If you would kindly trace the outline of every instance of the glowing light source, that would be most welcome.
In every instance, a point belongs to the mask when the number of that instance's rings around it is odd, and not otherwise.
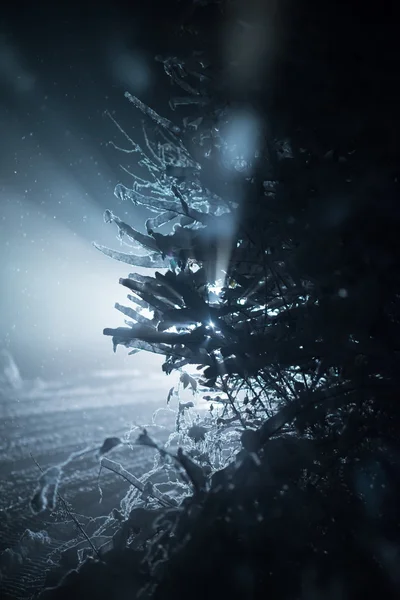
[[[209,284],[208,287],[209,291],[217,296],[219,296],[222,291],[224,286],[222,281],[220,279],[213,284]]]

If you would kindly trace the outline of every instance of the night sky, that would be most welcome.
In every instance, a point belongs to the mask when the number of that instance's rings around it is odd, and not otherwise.
[[[92,241],[119,249],[115,228],[102,222],[104,209],[109,208],[140,229],[143,221],[132,206],[121,206],[113,194],[114,186],[121,181],[129,186],[129,178],[120,168],[120,163],[129,166],[124,157],[107,143],[111,140],[122,145],[117,129],[104,113],[108,110],[131,134],[140,131],[140,117],[124,99],[124,90],[130,91],[161,112],[166,112],[169,84],[154,56],[166,45],[170,29],[164,13],[154,4],[136,1],[129,5],[101,4],[102,9],[80,5],[81,9],[68,12],[42,2],[7,9],[0,17],[0,287],[0,346],[8,348],[14,356],[24,377],[56,378],[91,369],[135,368],[149,361],[149,355],[129,357],[123,348],[113,355],[110,340],[102,335],[103,327],[123,325],[123,316],[113,308],[115,301],[124,302],[126,295],[117,278],[129,274],[129,266],[108,259],[91,246]]]

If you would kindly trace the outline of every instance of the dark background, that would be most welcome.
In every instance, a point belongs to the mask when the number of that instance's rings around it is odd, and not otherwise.
[[[119,206],[112,189],[120,180],[129,186],[129,177],[119,168],[119,162],[129,167],[129,162],[107,143],[111,140],[124,145],[112,122],[103,114],[107,109],[135,138],[135,127],[140,133],[140,116],[123,97],[127,89],[164,114],[170,87],[161,65],[152,59],[174,36],[172,25],[177,23],[177,10],[184,10],[184,4],[160,7],[156,3],[137,1],[127,3],[73,3],[68,10],[63,4],[40,2],[3,7],[0,14],[0,346],[11,350],[24,378],[53,378],[96,368],[132,368],[133,361],[123,349],[113,356],[109,339],[102,336],[102,327],[123,325],[123,316],[113,309],[114,301],[124,302],[125,294],[117,279],[129,273],[129,267],[111,260],[92,247],[91,241],[119,249],[115,228],[103,224],[102,214],[106,207],[138,227],[142,226],[133,206]],[[155,364],[155,358],[135,357],[135,364]]]

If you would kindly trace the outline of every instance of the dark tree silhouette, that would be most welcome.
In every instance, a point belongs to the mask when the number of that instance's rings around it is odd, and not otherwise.
[[[115,345],[165,355],[164,372],[179,371],[181,383],[210,400],[210,416],[191,427],[193,445],[174,454],[159,447],[161,457],[174,461],[187,477],[187,498],[154,514],[158,521],[152,535],[133,555],[130,515],[124,521],[126,534],[104,559],[111,578],[116,554],[139,570],[145,598],[289,598],[330,597],[359,598],[371,593],[394,599],[399,594],[398,563],[399,523],[398,501],[399,403],[399,253],[397,241],[399,222],[396,146],[397,108],[392,87],[393,36],[373,12],[310,2],[283,8],[273,24],[282,28],[271,65],[264,60],[255,68],[252,50],[227,67],[215,49],[224,19],[238,17],[231,29],[261,52],[272,13],[270,5],[262,13],[265,23],[257,22],[261,9],[255,2],[245,23],[234,3],[215,7],[209,7],[206,20],[195,11],[193,18],[205,51],[181,59],[173,54],[157,58],[179,93],[171,99],[172,116],[166,119],[127,92],[126,99],[144,114],[143,141],[131,139],[119,125],[129,156],[136,155],[145,175],[134,175],[130,186],[117,185],[116,196],[153,211],[141,232],[106,210],[105,220],[117,226],[120,237],[145,250],[133,255],[99,247],[105,254],[134,266],[150,268],[149,275],[133,274],[120,282],[130,291],[131,307],[116,306],[129,320],[124,327],[105,330]],[[204,443],[203,449],[219,443],[238,448],[235,457],[221,470],[207,453],[193,450]],[[76,580],[69,576],[57,591],[57,597],[78,592]],[[80,571],[82,579],[100,564],[85,563]],[[139,442],[158,448],[145,431]],[[198,365],[198,377],[184,372],[189,365]]]

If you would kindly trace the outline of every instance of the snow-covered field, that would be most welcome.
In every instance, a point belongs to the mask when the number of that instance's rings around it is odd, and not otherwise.
[[[114,372],[99,371],[73,381],[43,382],[22,382],[18,389],[4,388],[0,393],[0,553],[8,548],[0,557],[0,580],[1,598],[29,597],[29,587],[36,587],[43,575],[49,550],[54,550],[75,533],[71,524],[66,523],[66,515],[45,513],[36,516],[30,511],[29,502],[40,472],[32,457],[44,468],[63,462],[71,453],[92,446],[100,446],[105,438],[111,436],[124,436],[132,427],[148,425],[155,410],[166,405],[166,394],[175,381],[160,373],[152,377],[133,371]],[[100,481],[104,497],[101,503],[98,485],[99,462],[93,453],[73,460],[65,469],[65,476],[59,491],[82,518],[106,514],[114,507],[118,506],[127,489],[127,484],[111,472],[102,472]],[[143,447],[131,448],[124,446],[114,450],[112,458],[119,461],[136,476],[143,474],[152,464],[152,450]],[[164,439],[173,426],[174,414],[167,410],[161,410],[156,421],[167,428],[157,430],[158,439]],[[33,532],[46,531],[49,536],[36,539],[29,533],[25,535],[24,550],[21,555],[21,538],[26,530]]]

